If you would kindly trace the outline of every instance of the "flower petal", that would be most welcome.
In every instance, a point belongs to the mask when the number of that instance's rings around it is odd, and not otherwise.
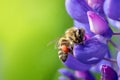
[[[104,6],[104,10],[108,17],[114,20],[116,20],[120,21],[120,9],[119,11],[120,7],[120,0],[105,0]]]
[[[120,50],[117,55],[117,63],[118,65],[120,70]]]
[[[118,80],[118,76],[115,70],[110,67],[111,66],[106,65],[102,65],[101,72],[101,80]]]
[[[96,12],[101,16],[105,17],[105,15],[103,9],[103,5],[105,0],[87,0],[89,6]]]
[[[103,4],[105,0],[87,0],[88,3],[90,7],[94,7],[94,5],[98,4],[103,5]]]
[[[59,80],[68,80],[66,77],[62,76],[61,77],[60,75]]]
[[[108,38],[112,38],[111,37],[113,33],[105,19],[94,12],[92,11],[88,11],[87,13],[89,21],[90,27],[90,29],[93,33],[102,35],[103,36]]]
[[[109,65],[107,66],[112,66],[111,62],[105,60],[101,60],[100,62],[91,68],[91,71],[95,72],[100,73],[100,68],[102,64]],[[108,50],[108,52],[105,56],[105,58],[111,58],[110,52]]]
[[[87,12],[87,11],[92,10],[84,0],[66,0],[65,5],[66,5],[66,9],[69,15],[74,19],[80,22],[84,23],[88,23]]]
[[[84,80],[95,80],[95,77],[93,76],[91,72],[87,71],[75,71],[75,74],[77,78],[82,78]]]
[[[109,22],[112,26],[113,27],[118,28],[116,29],[120,29],[120,21],[118,21],[108,18]]]
[[[84,71],[90,69],[91,65],[84,64],[79,61],[74,57],[73,56],[72,54],[68,54],[67,60],[64,62],[64,65],[71,69],[75,70]]]
[[[70,70],[63,68],[58,70],[60,71],[59,72],[70,79],[71,80],[75,80],[76,79],[74,75],[75,74],[70,71]]]
[[[75,44],[73,51],[74,56],[80,61],[83,63],[88,64],[95,64],[102,60],[105,55],[108,51],[108,46],[105,44],[101,42],[96,38],[92,38],[87,40],[83,43],[85,44]]]

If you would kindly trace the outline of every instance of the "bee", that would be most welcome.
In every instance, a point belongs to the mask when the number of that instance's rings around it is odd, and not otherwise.
[[[75,44],[79,43],[83,43],[84,37],[85,32],[83,28],[77,28],[73,27],[68,29],[67,29],[64,34],[61,38],[59,38],[57,45],[58,49],[58,53],[60,60],[62,60],[64,63],[66,61],[68,54],[69,53],[73,54],[72,53],[74,45]]]

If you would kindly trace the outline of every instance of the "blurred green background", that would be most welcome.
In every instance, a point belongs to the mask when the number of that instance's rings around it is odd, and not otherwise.
[[[68,15],[66,11],[65,12],[64,0],[60,0],[56,1],[57,0],[0,0],[0,80],[58,80],[58,76],[60,75],[57,71],[59,68],[64,67],[58,58],[57,51],[54,47],[55,43],[49,46],[47,46],[48,43],[61,36],[67,28],[72,26],[72,20]]]

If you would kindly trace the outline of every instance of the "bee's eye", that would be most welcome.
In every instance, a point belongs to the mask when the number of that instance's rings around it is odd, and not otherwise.
[[[78,33],[81,34],[81,30],[79,28],[78,32],[79,31]]]
[[[80,37],[81,31],[79,28],[76,33],[77,36]]]

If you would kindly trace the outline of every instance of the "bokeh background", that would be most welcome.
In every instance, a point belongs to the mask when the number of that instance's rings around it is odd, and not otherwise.
[[[72,26],[72,20],[68,15],[66,11],[65,12],[64,0],[14,0],[0,0],[0,80],[58,80],[58,76],[60,75],[57,71],[59,68],[64,67],[58,58],[57,51],[55,48],[55,42],[52,44],[48,46],[46,45],[50,42],[53,41],[62,35],[67,28]]]

